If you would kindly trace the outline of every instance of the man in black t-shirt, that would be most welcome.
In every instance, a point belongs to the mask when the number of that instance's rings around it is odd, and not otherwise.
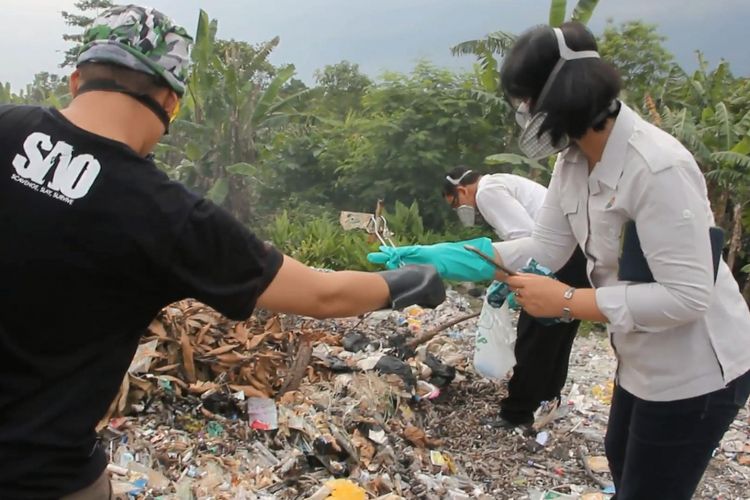
[[[62,111],[30,106],[0,106],[0,331],[0,498],[109,498],[105,453],[97,446],[94,428],[116,393],[144,330],[160,309],[171,302],[188,297],[197,298],[232,319],[247,319],[257,304],[270,310],[320,317],[350,316],[387,307],[401,307],[416,303],[433,308],[445,298],[443,286],[432,266],[412,266],[382,273],[318,273],[266,245],[222,209],[167,178],[148,157],[176,113],[188,73],[190,37],[159,12],[130,5],[105,11],[87,32],[75,72],[71,76],[72,104]]]

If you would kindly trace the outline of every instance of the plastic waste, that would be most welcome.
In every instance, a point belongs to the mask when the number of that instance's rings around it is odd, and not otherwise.
[[[346,351],[353,352],[358,352],[364,349],[368,346],[370,341],[363,333],[359,332],[352,332],[345,335],[342,340],[342,345]]]
[[[128,470],[145,476],[145,480],[149,487],[160,491],[170,486],[170,480],[160,472],[142,465],[136,462],[132,462],[128,464]]]
[[[248,419],[252,428],[258,430],[273,430],[278,428],[278,417],[276,404],[274,400],[269,398],[251,397],[247,399],[247,405]]]
[[[366,500],[367,496],[366,491],[350,480],[346,479],[335,479],[326,483],[326,486],[332,490],[330,496],[327,496],[328,500]]]
[[[224,432],[224,429],[222,425],[215,421],[209,421],[206,426],[206,431],[209,437],[213,437],[212,438],[221,436]]]
[[[545,431],[542,431],[537,434],[535,439],[537,443],[541,445],[542,446],[546,446],[547,443],[549,439],[549,433]]]
[[[414,388],[416,384],[416,378],[408,364],[393,356],[387,355],[380,358],[375,367],[375,369],[384,374],[395,374],[402,378],[408,389]]]
[[[448,385],[455,379],[456,371],[454,367],[444,363],[433,354],[428,352],[426,355],[424,362],[431,370],[431,376],[429,380],[430,383],[440,388],[446,387]]]
[[[503,379],[516,363],[514,352],[516,337],[516,331],[512,324],[512,320],[507,303],[498,308],[493,307],[485,300],[478,322],[478,330],[475,342],[475,350],[473,362],[475,370],[484,377],[498,380]]]
[[[125,444],[120,444],[117,449],[114,456],[115,464],[121,467],[127,467],[129,463],[134,462],[135,460],[135,456]]]
[[[421,399],[426,399],[431,400],[437,398],[441,393],[440,389],[434,385],[420,379],[417,383],[417,396]]]

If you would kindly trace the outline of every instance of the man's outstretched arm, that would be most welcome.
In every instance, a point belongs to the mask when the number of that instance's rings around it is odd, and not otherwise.
[[[320,272],[306,266],[288,256],[284,256],[284,261],[274,279],[258,299],[258,306],[273,311],[291,313],[319,318],[346,317],[354,316],[367,312],[390,307],[400,308],[413,304],[434,307],[441,303],[445,297],[444,286],[433,266],[409,266],[396,270],[374,273],[351,271],[329,272]]]

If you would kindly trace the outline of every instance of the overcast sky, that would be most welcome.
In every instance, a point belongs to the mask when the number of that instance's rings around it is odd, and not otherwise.
[[[359,64],[362,70],[372,76],[377,76],[386,70],[408,72],[418,59],[427,59],[441,66],[456,68],[471,68],[471,57],[456,58],[451,56],[449,47],[464,40],[477,38],[491,31],[504,30],[518,33],[531,25],[547,21],[549,0],[143,0],[145,5],[150,5],[164,12],[194,33],[199,7],[219,21],[219,36],[257,43],[280,35],[281,43],[270,59],[275,63],[294,63],[299,77],[309,83],[315,69],[346,59]],[[658,25],[661,33],[668,37],[666,45],[685,68],[695,68],[695,50],[701,49],[713,65],[721,58],[729,60],[735,74],[750,75],[750,55],[747,23],[750,18],[750,0],[601,0],[589,25],[599,33],[609,17],[618,22],[640,18]],[[60,15],[61,10],[71,10],[74,0],[0,0],[3,10],[0,43],[2,47],[0,81],[10,81],[14,89],[28,83],[37,71],[68,72],[57,67],[67,46],[60,36],[67,30]]]

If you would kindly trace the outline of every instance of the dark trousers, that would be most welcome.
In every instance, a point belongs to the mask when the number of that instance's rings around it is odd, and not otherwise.
[[[60,500],[113,500],[112,487],[108,471],[105,469],[97,480],[89,486],[71,494],[65,496]]]
[[[514,424],[522,424],[531,422],[535,411],[541,402],[559,397],[567,377],[570,352],[580,321],[544,326],[522,310],[519,317],[515,349],[516,365],[508,384],[508,396],[501,401],[501,417]],[[590,287],[586,272],[586,259],[580,248],[576,248],[575,252],[563,268],[556,273],[557,278],[562,282],[575,287]]]
[[[697,397],[667,402],[656,402],[640,399],[618,386],[615,387],[605,442],[606,453],[617,492],[615,498],[619,500],[686,500],[692,497],[709,462],[713,451],[747,399],[750,392],[750,371],[729,384],[726,388]]]

